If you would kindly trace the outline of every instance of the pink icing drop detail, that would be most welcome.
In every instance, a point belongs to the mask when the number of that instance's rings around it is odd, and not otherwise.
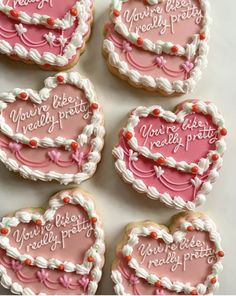
[[[10,142],[9,144],[9,148],[12,153],[15,154],[20,151],[23,147],[23,145],[15,142]]]
[[[48,155],[51,161],[55,163],[59,163],[58,162],[61,156],[61,153],[54,150],[53,150],[49,152],[48,151]]]

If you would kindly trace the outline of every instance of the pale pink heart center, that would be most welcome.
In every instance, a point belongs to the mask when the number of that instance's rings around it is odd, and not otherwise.
[[[200,32],[204,12],[202,11],[198,0],[170,1],[163,1],[157,5],[148,5],[145,1],[135,0],[130,0],[123,4],[121,15],[124,22],[129,31],[136,32],[143,38],[147,38],[154,42],[160,40],[168,42],[169,41],[175,44],[179,44],[183,46],[191,42],[194,35]]]
[[[211,272],[213,264],[216,262],[215,246],[209,239],[209,234],[205,232],[199,232],[195,231],[192,233],[188,233],[181,243],[173,243],[169,245],[165,244],[163,240],[156,240],[148,238],[141,238],[138,244],[134,248],[134,252],[132,256],[139,262],[140,266],[146,270],[150,274],[155,274],[160,277],[167,277],[172,281],[179,281],[183,283],[191,282],[192,285],[196,285],[205,281],[207,277]]]
[[[44,15],[49,15],[50,17],[62,19],[69,10],[73,7],[76,2],[76,0],[69,0],[65,1],[57,0],[4,0],[3,3],[8,5],[19,11],[25,12],[30,15],[32,16],[33,13],[36,13]]]
[[[17,248],[20,253],[30,255],[34,258],[39,256],[47,259],[54,258],[63,261],[73,262],[75,264],[82,264],[83,262],[86,251],[95,243],[94,229],[90,221],[86,212],[79,206],[65,205],[58,210],[55,215],[53,221],[47,223],[43,226],[38,226],[32,222],[28,224],[21,223],[16,227],[11,229],[9,237],[11,246]],[[41,275],[43,281],[44,274]]]
[[[185,161],[189,163],[194,162],[198,162],[201,158],[205,158],[210,150],[216,150],[216,141],[219,140],[217,125],[214,125],[210,116],[205,116],[201,114],[192,114],[186,116],[183,123],[170,123],[161,118],[158,118],[151,115],[146,118],[141,118],[139,123],[135,129],[135,135],[140,146],[146,146],[153,154],[158,152],[166,156],[171,156],[177,161]]]
[[[12,129],[16,133],[20,133],[29,138],[36,137],[40,139],[47,137],[53,139],[60,137],[68,139],[77,139],[78,135],[81,134],[85,126],[91,122],[91,117],[92,113],[89,102],[85,97],[84,93],[73,86],[67,85],[61,85],[52,91],[49,98],[41,104],[34,104],[30,101],[23,101],[19,99],[14,103],[9,105],[2,113],[6,122]]]

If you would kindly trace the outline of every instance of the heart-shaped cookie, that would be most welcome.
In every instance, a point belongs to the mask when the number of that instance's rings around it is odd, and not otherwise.
[[[35,180],[39,179],[45,181],[55,180],[65,184],[73,182],[79,183],[89,178],[95,173],[97,164],[100,161],[104,135],[103,116],[93,87],[89,80],[83,78],[76,72],[69,73],[60,73],[54,77],[49,78],[45,80],[45,87],[39,92],[29,89],[24,90],[15,88],[12,92],[0,94],[0,159],[9,169],[20,173],[23,177]]]
[[[60,0],[39,0],[35,1],[21,0],[0,0],[0,53],[5,54],[11,58],[23,60],[28,63],[35,63],[46,69],[50,69],[67,68],[73,66],[77,61],[80,55],[83,51],[85,47],[85,43],[89,37],[93,18],[93,0],[73,0],[60,2]]]
[[[40,209],[27,209],[16,212],[14,215],[3,218],[0,224],[0,251],[1,255],[0,264],[0,276],[1,284],[15,294],[38,294],[42,293],[51,295],[60,294],[95,294],[102,274],[101,270],[104,263],[104,253],[105,249],[104,240],[104,235],[100,220],[96,212],[94,204],[89,195],[82,192],[77,189],[73,189],[60,192],[52,197],[46,210]]]
[[[115,291],[117,295],[167,295],[171,294],[204,295],[213,292],[219,285],[218,276],[222,269],[222,265],[221,260],[224,255],[221,245],[221,239],[214,223],[205,214],[201,214],[189,212],[178,215],[173,219],[169,229],[150,221],[131,224],[127,227],[125,236],[122,242],[117,249],[117,257],[112,268],[112,278],[115,284]]]
[[[120,140],[118,146],[113,150],[113,154],[116,159],[115,165],[117,170],[122,176],[125,181],[131,184],[138,192],[145,193],[151,198],[159,200],[169,206],[179,209],[184,209],[193,210],[198,206],[204,202],[219,174],[218,172],[222,165],[222,157],[225,151],[226,146],[224,138],[227,133],[222,115],[218,111],[214,104],[195,100],[192,101],[187,101],[177,106],[175,113],[163,110],[160,106],[144,107],[139,107],[132,112],[129,118],[127,125],[120,134]]]
[[[141,87],[151,91],[158,91],[166,95],[183,94],[192,91],[196,83],[200,79],[202,68],[206,67],[207,61],[209,30],[210,21],[208,0],[171,1],[167,0],[156,1],[140,0],[112,1],[110,22],[105,26],[105,37],[103,49],[109,65],[113,73],[128,81],[136,87]]]

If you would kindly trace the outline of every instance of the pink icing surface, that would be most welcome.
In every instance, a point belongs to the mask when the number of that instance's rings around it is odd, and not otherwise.
[[[45,27],[41,26],[35,26],[31,25],[23,24],[23,27],[28,31],[21,35],[20,36],[17,32],[15,25],[19,25],[19,22],[9,18],[1,12],[0,15],[0,39],[6,40],[13,48],[16,44],[20,44],[28,50],[32,49],[36,49],[41,55],[46,52],[49,52],[58,55],[63,54],[64,49],[70,40],[77,26],[76,22],[72,27],[68,29],[63,31],[63,36],[67,39],[66,44],[61,44],[59,39],[62,34],[62,30],[51,30]],[[55,36],[55,41],[51,44],[46,40],[45,35],[50,33]]]
[[[125,152],[124,160],[126,164],[126,168],[130,170],[133,174],[136,179],[140,179],[148,186],[152,186],[156,188],[160,193],[168,193],[172,198],[175,196],[180,196],[186,201],[192,201],[195,199],[197,192],[201,189],[202,185],[199,188],[195,189],[191,181],[195,176],[191,174],[181,172],[171,168],[166,167],[162,167],[164,172],[161,178],[157,178],[157,175],[153,167],[158,165],[155,162],[142,156],[139,156],[137,162],[130,162],[129,157],[129,147],[126,142],[122,135],[119,143]],[[210,172],[206,172],[202,177],[200,177],[203,182],[206,179],[209,173]]]
[[[25,102],[21,100],[17,100],[14,104],[9,104],[7,108],[2,113],[5,118],[7,124],[12,128],[15,133],[21,133],[30,138],[35,137],[41,138],[46,137],[54,138],[58,137],[62,137],[70,139],[76,139],[83,130],[86,125],[90,122],[92,113],[89,107],[89,103],[82,91],[75,87],[70,85],[60,85],[50,93],[50,97],[40,105],[34,104],[30,101]]]
[[[0,262],[4,267],[7,271],[8,276],[10,276],[13,282],[17,283],[24,287],[29,288],[36,294],[43,293],[50,295],[75,295],[86,294],[87,290],[87,286],[86,279],[84,281],[82,276],[74,273],[69,274],[65,272],[57,271],[46,269],[44,271],[40,268],[21,265],[16,261],[6,256],[4,251],[0,248]],[[85,284],[82,283],[85,282]]]
[[[215,245],[210,241],[208,233],[195,231],[192,233],[188,233],[183,241],[179,244],[171,244],[168,248],[162,240],[152,240],[148,238],[140,238],[139,244],[135,246],[133,255],[142,267],[150,273],[154,273],[161,277],[166,276],[172,281],[180,281],[185,283],[189,282],[194,286],[205,281],[206,278],[211,272],[212,265],[216,262],[215,251]]]
[[[55,215],[53,221],[47,222],[45,226],[37,226],[33,223],[27,224],[20,223],[17,227],[11,229],[9,237],[11,245],[17,248],[22,253],[28,253],[34,257],[41,256],[47,259],[54,258],[64,261],[69,261],[75,264],[82,264],[86,252],[95,242],[94,231],[90,221],[88,215],[81,206],[65,205],[58,210]],[[35,293],[46,293],[50,295],[61,294],[87,294],[88,284],[91,279],[90,274],[85,276],[74,273],[68,273],[56,270],[42,269],[35,267],[23,265],[7,256],[4,250],[0,249],[0,262],[7,271],[8,276],[15,282],[26,288],[30,288]],[[54,245],[55,249],[51,250]],[[56,245],[54,241],[58,242]],[[34,247],[38,248],[33,250]]]
[[[138,32],[141,37],[151,39],[154,43],[158,40],[173,42],[175,44],[179,44],[183,46],[192,41],[191,38],[195,34],[199,33],[201,26],[203,12],[201,12],[200,5],[198,0],[170,1],[164,1],[156,5],[148,5],[145,1],[135,0],[131,0],[123,4],[122,12],[121,13],[123,21],[128,29],[133,32]]]
[[[123,38],[119,34],[114,31],[113,27],[110,23],[107,28],[108,29],[106,37],[114,44],[116,52],[118,53],[121,60],[127,62],[130,70],[131,69],[135,70],[139,72],[143,75],[150,75],[154,77],[161,77],[168,78],[172,82],[178,80],[184,80],[189,78],[190,71],[184,71],[183,65],[186,63],[187,59],[182,57],[168,55],[163,53],[161,56],[155,54],[144,50],[136,46],[130,44]],[[164,59],[164,67],[160,64],[158,62],[157,58],[161,57]],[[189,68],[194,67],[194,60],[191,61],[192,66]],[[127,43],[128,45],[128,52],[127,49]]]
[[[91,109],[88,109],[88,102],[81,90],[69,85],[61,85],[52,91],[49,99],[39,106],[49,109],[45,112],[45,109],[36,108],[37,112],[28,118],[29,110],[35,110],[32,103],[18,100],[13,104],[9,104],[7,109],[3,113],[8,123],[13,129],[16,133],[18,124],[18,132],[25,133],[29,138],[34,137],[42,138],[47,137],[54,139],[59,136],[68,139],[72,139],[76,140],[78,136],[86,125],[90,123],[91,119]],[[50,148],[46,149],[42,148],[33,149],[27,146],[21,144],[17,144],[11,139],[0,133],[0,148],[6,153],[8,158],[14,159],[20,165],[25,165],[35,170],[39,170],[44,173],[52,171],[63,174],[74,174],[80,172],[83,164],[87,161],[87,155],[91,148],[90,142],[77,150],[76,152],[72,151],[67,151],[63,148]],[[52,119],[48,122],[58,121],[59,123],[53,125],[52,133],[48,133],[52,127],[51,123],[46,124],[45,116]],[[31,123],[36,123],[39,122],[39,128],[31,130]],[[11,112],[17,112],[13,114],[11,119]],[[19,120],[20,117],[25,120]],[[13,122],[14,117],[16,122]]]
[[[139,244],[134,247],[134,251],[132,255],[147,272],[155,274],[159,277],[163,277],[167,276],[171,281],[179,281],[183,283],[189,282],[192,285],[196,285],[205,281],[207,277],[211,272],[212,266],[216,260],[215,255],[210,255],[210,253],[215,251],[215,246],[209,239],[209,235],[205,232],[196,232],[186,234],[186,240],[182,241],[181,248],[180,250],[180,244],[172,244],[168,246],[161,240],[155,240],[147,238],[140,238]],[[117,269],[122,275],[122,283],[125,289],[125,292],[135,295],[166,295],[177,294],[162,288],[157,288],[147,283],[147,281],[136,276],[135,275],[135,271],[128,266],[127,262],[123,259],[121,254],[117,254],[118,258]],[[151,261],[159,262],[160,266],[153,267],[153,263],[149,269],[148,267]],[[200,255],[199,258],[186,260],[191,257],[191,254],[196,254]],[[172,263],[167,263],[163,264],[169,256],[172,257]],[[180,263],[174,271],[171,270],[177,261]],[[209,255],[204,257],[207,253]]]
[[[171,156],[177,161],[197,162],[202,158],[207,156],[208,152],[216,149],[215,142],[219,139],[216,133],[218,129],[213,123],[211,117],[200,114],[192,114],[186,116],[183,123],[170,123],[161,118],[158,118],[151,115],[146,118],[140,118],[140,122],[135,129],[135,136],[140,146],[146,146],[152,153],[161,153],[165,156]]]
[[[44,15],[48,15],[54,18],[63,18],[65,15],[69,10],[76,2],[76,0],[69,0],[65,1],[57,0],[10,0],[4,0],[3,3],[8,5],[19,11],[25,12],[31,15],[34,13],[36,13]]]
[[[124,287],[127,294],[134,295],[176,295],[176,293],[163,288],[157,288],[147,283],[148,282],[141,278],[136,277],[134,272],[127,264],[124,259],[120,258],[119,259],[117,269],[122,275],[122,283]]]
[[[11,232],[9,236],[11,246],[17,248],[21,254],[28,254],[34,257],[41,256],[46,259],[55,258],[63,261],[69,261],[75,264],[82,264],[85,256],[85,252],[94,244],[95,240],[93,227],[86,213],[81,206],[65,205],[58,210],[55,215],[53,221],[47,223],[43,226],[38,226],[33,223],[25,224],[21,223],[16,227],[11,229]]]

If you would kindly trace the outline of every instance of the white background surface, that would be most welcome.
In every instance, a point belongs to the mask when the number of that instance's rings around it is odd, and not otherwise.
[[[236,120],[236,61],[235,57],[236,47],[236,21],[235,17],[236,5],[236,0],[211,0],[213,22],[210,46],[209,65],[194,93],[189,96],[177,98],[163,98],[157,95],[134,89],[111,74],[108,70],[101,54],[103,25],[107,19],[108,7],[110,0],[95,0],[95,20],[93,34],[88,46],[79,63],[74,69],[91,79],[95,86],[97,93],[104,108],[107,132],[102,161],[95,176],[89,181],[84,183],[80,186],[94,195],[98,208],[105,226],[107,251],[106,252],[106,263],[98,294],[112,294],[113,290],[110,278],[110,269],[115,250],[115,244],[119,242],[123,229],[128,222],[151,219],[160,223],[168,223],[170,218],[177,211],[169,209],[157,202],[149,200],[146,196],[136,193],[131,187],[123,182],[114,170],[114,163],[111,153],[112,148],[116,143],[119,128],[124,125],[128,111],[140,105],[146,105],[159,104],[163,107],[172,109],[178,103],[188,98],[199,98],[203,100],[210,100],[217,104],[226,119],[229,132],[227,139],[228,149],[221,175],[206,203],[200,210],[206,212],[217,224],[223,240],[223,244],[226,254],[224,261],[224,270],[220,277],[221,286],[218,294],[236,294],[235,272],[236,256],[236,236],[235,232],[236,216],[236,183],[235,179],[236,157],[236,142],[235,138]],[[46,205],[48,198],[57,191],[66,188],[56,183],[33,182],[22,179],[19,175],[11,173],[0,163],[0,216],[24,207],[36,207]],[[51,73],[40,71],[36,66],[30,66],[10,61],[1,55],[0,60],[0,91],[8,91],[15,87],[40,89],[44,81]],[[0,287],[0,294],[8,293]]]

